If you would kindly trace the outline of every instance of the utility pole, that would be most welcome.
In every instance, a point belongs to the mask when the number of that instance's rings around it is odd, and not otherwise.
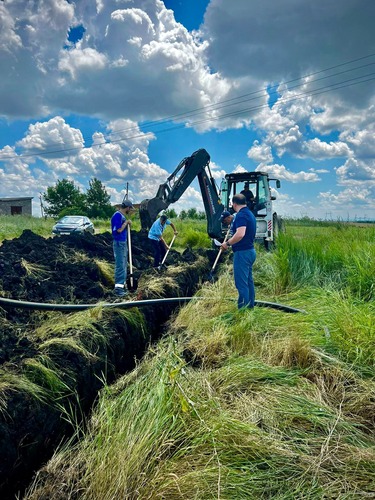
[[[127,181],[126,186],[126,191],[125,195],[123,199],[123,201],[128,200],[129,185]]]
[[[42,199],[42,195],[40,193],[39,197],[40,201],[41,212],[41,216],[44,217],[44,208]]]

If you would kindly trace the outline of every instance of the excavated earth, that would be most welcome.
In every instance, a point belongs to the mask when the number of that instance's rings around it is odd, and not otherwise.
[[[164,326],[177,305],[163,303],[143,308],[122,309],[118,308],[97,308],[101,312],[92,313],[87,332],[79,323],[78,315],[88,313],[66,313],[8,306],[0,304],[0,498],[14,498],[27,484],[36,470],[48,459],[59,444],[73,434],[73,429],[66,415],[74,412],[82,420],[93,404],[101,387],[132,368],[145,351],[148,344],[160,337]],[[45,239],[26,229],[19,238],[4,241],[0,247],[0,297],[44,304],[91,304],[115,302],[112,279],[103,270],[103,263],[114,265],[111,234],[64,236]],[[210,250],[192,251],[188,249],[181,253],[171,249],[167,259],[168,269],[158,273],[152,268],[152,249],[145,233],[132,231],[133,272],[139,286],[128,300],[139,300],[192,295],[208,274],[216,253]],[[57,333],[58,341],[49,335],[47,340],[36,334],[43,326],[61,322],[62,317],[66,327],[62,333]],[[79,341],[80,348],[72,344],[72,339]]]

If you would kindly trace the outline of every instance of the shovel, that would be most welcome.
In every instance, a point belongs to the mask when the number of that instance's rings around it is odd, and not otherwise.
[[[126,284],[127,282],[127,287],[130,292],[132,292],[136,291],[138,284],[138,280],[133,276],[132,256],[131,234],[130,226],[128,226],[128,243],[129,263],[129,267],[130,273],[127,277]]]
[[[209,281],[213,281],[214,276],[213,273],[215,269],[219,259],[223,251],[223,250],[221,247],[220,249],[209,274],[207,280]],[[226,234],[223,242],[226,242],[228,238],[230,231],[230,227],[229,227]],[[215,243],[216,245],[216,240]]]
[[[176,235],[174,235],[172,239],[168,249],[165,254],[161,263],[158,267],[158,271],[162,271],[161,270],[165,262],[167,256],[173,244],[176,237]]]

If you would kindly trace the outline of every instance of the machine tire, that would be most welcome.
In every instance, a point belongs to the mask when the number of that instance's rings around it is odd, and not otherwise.
[[[284,219],[280,216],[277,216],[278,226],[279,234],[280,232],[285,233],[285,223]]]
[[[276,242],[279,232],[279,219],[276,213],[274,213],[273,216],[273,241],[264,240],[265,249],[268,251],[271,251],[276,248]]]

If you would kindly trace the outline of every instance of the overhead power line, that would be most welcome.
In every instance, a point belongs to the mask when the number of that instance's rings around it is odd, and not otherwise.
[[[17,155],[12,155],[2,156],[0,160],[19,159],[30,157],[44,156],[52,154],[67,153],[105,145],[144,137],[152,131],[148,131],[116,139],[106,140],[97,143],[90,146],[77,146],[69,148],[55,149],[51,151],[43,151],[36,153],[32,153]],[[305,92],[291,97],[278,99],[278,103],[283,104],[294,101],[300,100],[304,98],[321,94],[367,82],[375,79],[375,72],[363,76],[350,79],[344,82],[340,82],[322,87],[309,92]],[[216,116],[212,118],[207,118],[199,120],[188,122],[189,126],[199,125],[204,123],[223,120],[225,118],[232,117],[247,113],[268,107],[268,104],[262,104],[245,108]],[[158,134],[168,132],[186,127],[185,122],[165,129],[156,130]],[[363,77],[371,77],[364,80]]]
[[[154,133],[149,128],[165,125],[178,118],[185,118],[189,126],[221,120],[258,110],[269,106],[268,102],[250,107],[243,108],[224,114],[189,122],[187,119],[207,113],[216,112],[222,109],[235,106],[254,100],[267,98],[267,102],[274,96],[279,96],[278,90],[270,91],[262,89],[221,101],[217,103],[174,115],[154,121],[146,122],[141,125],[142,131],[133,135],[129,135],[116,139],[112,136],[139,130],[140,126],[134,126],[115,131],[105,136],[105,140],[86,146],[77,146],[67,147],[69,143],[65,144],[63,148],[50,150],[45,150],[33,153],[6,155],[0,156],[0,161],[18,158],[18,159],[64,153],[68,154],[73,151],[77,151],[112,143],[116,143],[143,137],[149,133]],[[288,87],[288,91],[301,87],[307,84],[311,85],[328,78],[332,78],[374,65],[375,61],[317,78],[306,82],[307,78],[370,58],[375,56],[375,53],[324,69],[281,83],[285,85],[302,80],[301,83]],[[375,78],[375,72],[334,83],[285,98],[279,97],[276,102],[283,104],[288,102],[297,101],[306,97],[313,96],[370,81]],[[186,127],[185,122],[154,131],[159,134]],[[49,147],[59,147],[59,143],[49,144]]]
[[[290,102],[301,100],[304,98],[330,92],[338,89],[352,86],[374,80],[375,78],[375,72],[365,76],[372,76],[366,80],[354,81],[364,77],[359,77],[347,80],[345,84],[340,82],[316,89],[314,91],[302,93],[288,98],[280,98],[277,102],[284,104]],[[98,142],[88,147],[83,146],[79,147],[66,148],[49,151],[4,157],[1,159],[23,158],[39,156],[45,156],[50,154],[67,153],[104,145],[114,143],[145,137],[148,134],[143,132],[134,135],[130,135],[107,141]],[[228,117],[232,117],[247,113],[268,107],[268,104],[262,104],[246,108],[219,115],[213,118],[208,118],[189,122],[190,126],[198,125],[209,122],[216,122]],[[172,127],[157,130],[158,134],[169,132],[187,127],[185,123],[180,124],[171,126]]]
[[[216,103],[185,112],[172,115],[168,117],[148,122],[142,124],[143,127],[150,126],[154,126],[161,123],[167,123],[177,118],[182,118],[197,114],[201,114],[210,110],[215,110],[228,105],[233,105],[233,101],[238,101],[235,105],[244,100],[250,96],[254,96],[250,99],[256,99],[273,94],[277,95],[277,90],[270,93],[266,87],[261,89],[232,98],[223,100]],[[305,79],[318,74],[363,60],[375,56],[375,53],[365,56],[318,71],[304,75],[300,77],[283,82],[281,82],[284,86],[294,82]],[[370,63],[345,70],[341,72],[335,73],[310,81],[309,83],[313,83],[322,79],[331,78],[338,75],[359,69],[361,69],[375,64],[375,61]],[[107,137],[126,131],[132,130],[136,127],[132,127],[109,133]],[[288,88],[291,89],[296,88],[306,84],[303,82],[295,86]],[[256,94],[261,94],[257,96]]]
[[[340,82],[323,87],[318,88],[308,92],[298,94],[294,96],[286,98],[282,98],[278,99],[278,103],[282,104],[300,100],[304,98],[321,94],[329,92],[361,83],[364,83],[375,79],[375,72],[366,75],[350,79],[343,82]],[[189,125],[195,125],[211,121],[222,119],[229,117],[235,116],[253,111],[267,107],[268,107],[268,103],[259,105],[235,111],[225,114],[220,115],[216,118],[210,118],[197,121],[189,123]],[[372,77],[365,80],[355,82],[355,80],[366,77]]]

